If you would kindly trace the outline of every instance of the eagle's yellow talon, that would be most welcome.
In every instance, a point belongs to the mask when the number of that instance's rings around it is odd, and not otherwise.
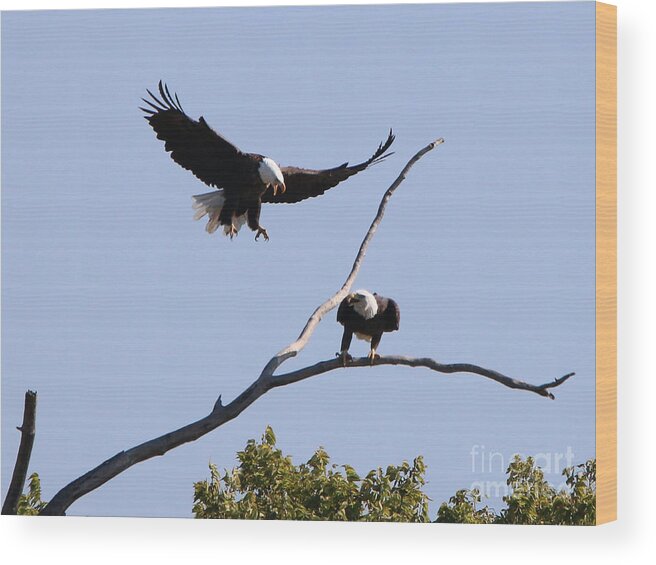
[[[259,227],[255,236],[255,240],[258,240],[261,234],[264,237],[265,241],[269,241],[269,237],[267,232],[264,228],[260,227]]]
[[[352,356],[347,352],[349,351],[343,351],[337,355],[340,359],[342,363],[343,367],[347,367],[347,364],[353,360]]]

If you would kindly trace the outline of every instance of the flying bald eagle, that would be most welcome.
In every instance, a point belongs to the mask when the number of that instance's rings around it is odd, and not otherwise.
[[[273,159],[257,154],[243,152],[223,137],[211,129],[203,117],[193,121],[184,111],[177,96],[171,95],[167,87],[159,81],[160,99],[147,89],[152,100],[142,99],[150,108],[139,108],[147,114],[145,118],[153,128],[159,139],[165,141],[165,151],[170,152],[173,160],[206,184],[219,190],[194,196],[195,220],[208,215],[207,232],[212,233],[222,225],[227,236],[234,237],[245,223],[256,233],[255,240],[261,235],[268,241],[268,233],[259,223],[261,203],[295,203],[311,197],[316,197],[343,181],[392,154],[386,153],[395,139],[391,129],[387,139],[367,161],[351,166],[346,163],[332,169],[316,170],[293,167],[280,167]]]
[[[357,290],[346,297],[340,304],[337,314],[337,321],[344,326],[344,330],[339,354],[344,365],[353,358],[347,353],[354,333],[358,339],[370,341],[371,345],[368,356],[372,365],[377,355],[376,351],[384,332],[391,332],[399,329],[400,319],[400,311],[396,302],[390,298],[383,297],[365,290]]]

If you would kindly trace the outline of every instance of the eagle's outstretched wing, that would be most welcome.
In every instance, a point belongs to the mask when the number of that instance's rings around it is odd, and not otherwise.
[[[157,138],[165,141],[165,151],[170,152],[173,160],[184,168],[191,171],[195,176],[208,185],[219,188],[238,182],[251,158],[234,145],[211,129],[202,116],[196,121],[190,118],[183,110],[177,95],[171,95],[167,86],[160,81],[159,86],[160,99],[148,90],[151,100],[142,99],[151,108],[141,108],[146,114],[145,118],[157,134]]]
[[[305,169],[294,167],[281,167],[286,187],[285,193],[278,191],[275,196],[272,189],[268,188],[262,197],[262,202],[275,203],[294,203],[312,197],[316,197],[350,177],[372,165],[381,161],[393,153],[385,153],[392,144],[395,138],[391,129],[387,140],[381,144],[371,158],[366,161],[350,167],[347,162],[333,169],[317,170]]]

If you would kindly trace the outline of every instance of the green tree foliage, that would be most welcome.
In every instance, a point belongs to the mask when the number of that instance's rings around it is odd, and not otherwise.
[[[481,500],[477,490],[461,490],[438,510],[437,522],[474,523],[578,525],[595,525],[596,486],[596,463],[594,459],[573,467],[565,468],[563,472],[566,488],[557,490],[545,480],[543,471],[535,465],[533,458],[529,457],[525,460],[516,455],[507,470],[509,494],[503,497],[506,507],[497,515],[486,507],[477,511],[476,506]]]
[[[221,474],[215,465],[210,465],[211,478],[194,484],[194,515],[198,518],[270,519],[303,520],[429,522],[428,498],[423,492],[425,466],[420,456],[410,463],[372,470],[362,479],[351,466],[331,464],[326,450],[319,448],[307,462],[297,466],[277,448],[273,429],[267,427],[260,443],[250,439],[243,451],[238,452],[239,467]],[[545,480],[544,474],[531,457],[524,459],[516,456],[507,469],[509,495],[502,497],[506,506],[498,513],[480,503],[482,498],[478,490],[460,490],[439,508],[436,521],[475,524],[542,524],[593,525],[595,520],[595,460],[573,467],[563,470],[566,488],[557,490]]]
[[[17,510],[17,515],[27,515],[29,516],[38,515],[42,509],[46,506],[47,502],[41,500],[41,488],[39,476],[37,473],[33,473],[29,478],[28,487],[28,492],[20,496],[18,501]]]
[[[272,429],[267,427],[260,444],[250,439],[243,451],[238,452],[239,467],[221,475],[215,465],[210,465],[211,480],[195,483],[193,513],[198,518],[235,518],[254,519],[428,522],[428,498],[421,490],[425,468],[421,457],[417,457],[411,465],[405,462],[398,466],[388,466],[384,473],[381,468],[371,471],[362,479],[350,465],[337,466],[331,463],[327,453],[320,447],[306,463],[297,466],[276,447],[276,439]]]
[[[498,516],[490,509],[486,506],[480,509],[476,507],[481,503],[481,496],[478,489],[469,490],[465,489],[456,491],[455,495],[450,498],[448,503],[443,503],[439,508],[436,522],[460,523],[469,524],[487,524],[494,523]]]

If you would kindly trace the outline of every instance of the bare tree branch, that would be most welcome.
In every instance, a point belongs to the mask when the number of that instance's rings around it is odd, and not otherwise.
[[[450,374],[455,373],[473,373],[493,380],[507,387],[522,390],[530,391],[551,399],[556,398],[548,389],[558,387],[576,373],[569,373],[551,382],[540,385],[535,385],[506,376],[496,371],[484,368],[473,364],[465,363],[442,364],[430,358],[414,358],[402,356],[377,356],[373,364],[374,366],[385,365],[400,365],[412,367],[424,367],[437,372]],[[344,368],[341,359],[334,358],[291,372],[274,376],[273,388],[290,384],[337,369]],[[367,357],[353,359],[348,362],[347,368],[358,367],[371,367],[371,360]]]
[[[25,394],[23,421],[21,426],[17,428],[21,433],[21,439],[12,478],[2,508],[2,515],[17,515],[18,502],[23,490],[26,478],[36,431],[35,425],[37,393],[33,391],[28,390]]]
[[[342,367],[338,359],[324,361],[303,369],[276,376],[275,372],[286,360],[295,356],[304,348],[323,316],[338,305],[348,293],[358,273],[370,242],[383,218],[386,207],[395,190],[403,181],[414,164],[424,155],[442,143],[444,139],[438,139],[422,149],[413,156],[397,178],[384,194],[375,217],[361,244],[350,272],[340,290],[318,307],[310,317],[296,340],[271,358],[255,381],[230,403],[224,406],[220,396],[207,416],[176,430],[117,454],[61,489],[51,500],[41,514],[48,515],[63,515],[71,504],[81,497],[99,487],[133,465],[153,457],[161,455],[185,443],[194,441],[236,417],[270,389],[295,382]],[[415,367],[421,366],[444,373],[463,372],[475,373],[494,380],[509,387],[528,390],[553,399],[553,395],[547,389],[557,386],[569,378],[571,374],[545,385],[531,385],[490,370],[468,364],[442,365],[431,359],[417,359],[385,356],[374,361],[378,365],[405,365]],[[351,361],[349,367],[369,366],[369,360],[364,358]]]

